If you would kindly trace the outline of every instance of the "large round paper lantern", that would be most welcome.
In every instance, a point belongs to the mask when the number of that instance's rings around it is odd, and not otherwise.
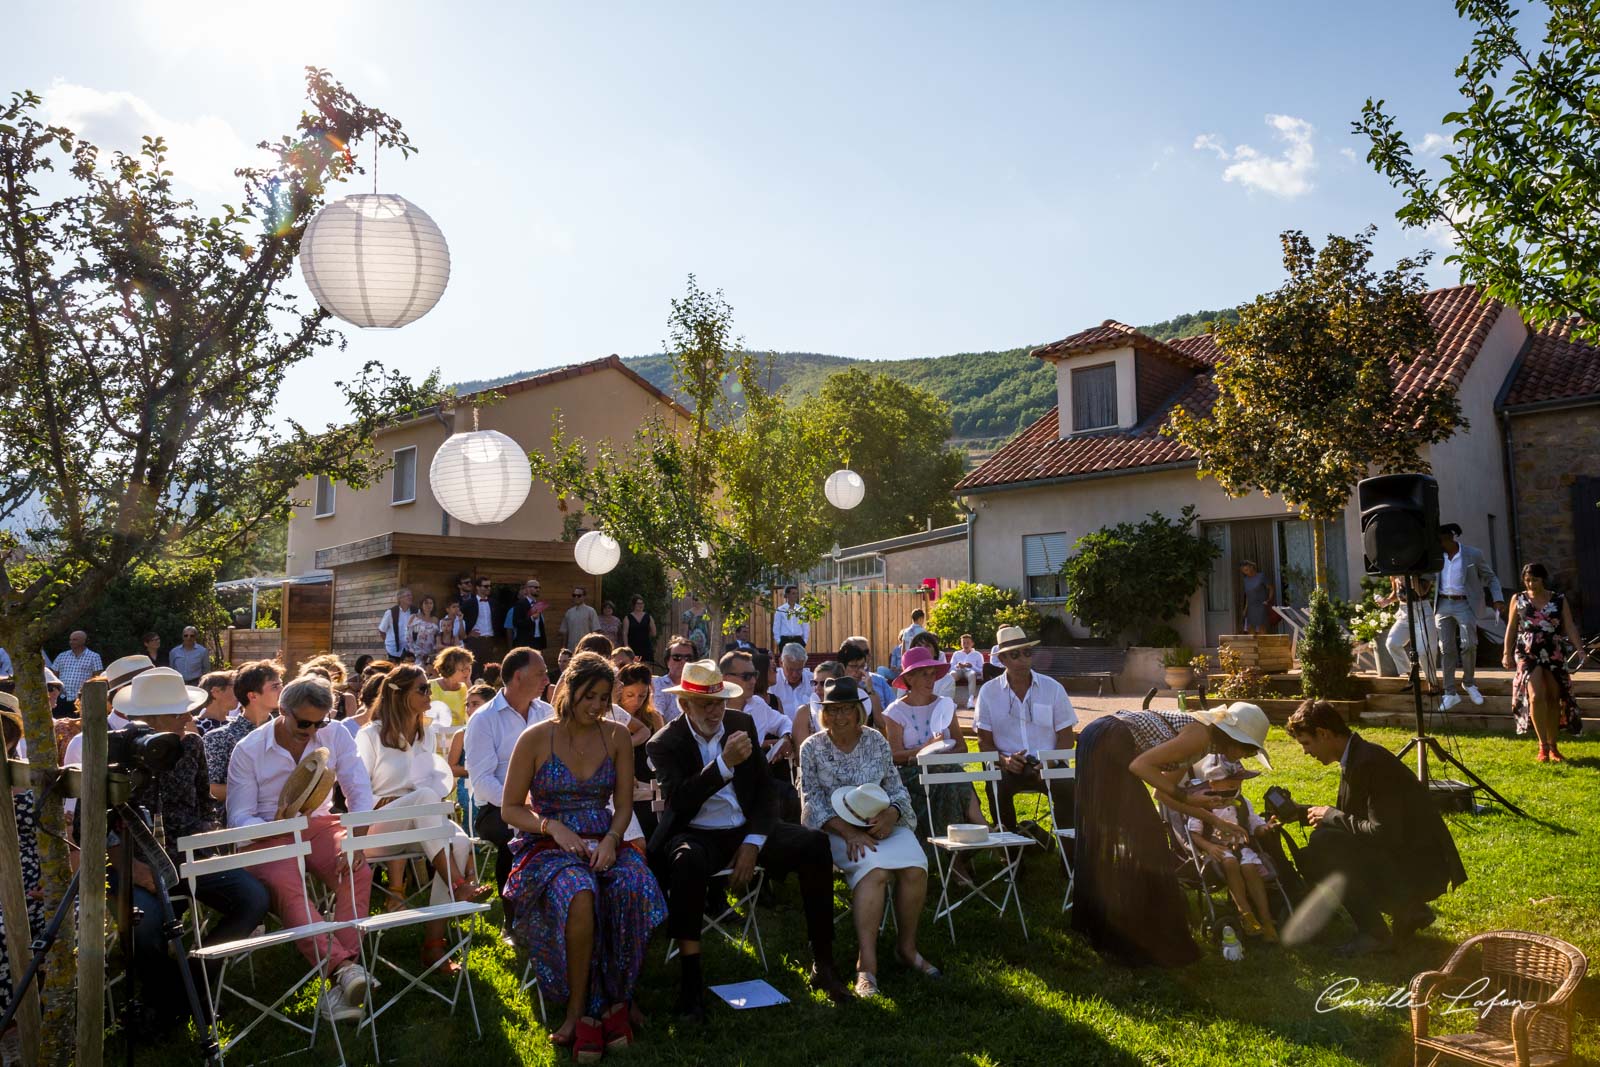
[[[611,571],[619,564],[621,553],[621,546],[615,539],[600,531],[589,531],[580,536],[575,546],[575,559],[579,567],[587,573],[594,575],[602,575]]]
[[[338,318],[360,327],[398,328],[416,320],[433,308],[446,288],[450,273],[449,251],[442,232],[428,214],[399,195],[353,194],[324,207],[305,228],[298,259],[304,280],[319,304]]]
[[[475,430],[452,435],[441,446],[430,464],[429,480],[432,492],[445,511],[462,522],[474,525],[488,525],[502,522],[516,512],[525,500],[531,488],[531,473],[527,455],[511,437],[494,430]]]
[[[848,469],[842,469],[830,474],[825,483],[825,496],[832,505],[842,510],[849,510],[859,505],[864,498],[865,492],[864,480],[855,472]]]

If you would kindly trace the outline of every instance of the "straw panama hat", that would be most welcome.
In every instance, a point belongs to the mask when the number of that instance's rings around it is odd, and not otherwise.
[[[332,791],[336,777],[328,765],[330,754],[327,748],[317,748],[307,753],[286,780],[281,792],[276,818],[283,819],[314,812],[320,808]]]
[[[836,814],[845,821],[860,827],[866,827],[874,817],[890,806],[891,802],[885,790],[875,782],[862,785],[839,787],[831,793],[830,804]]]
[[[114,694],[127,685],[137,676],[154,668],[154,664],[147,655],[137,654],[119,658],[106,667],[103,672],[107,682],[108,694]]]
[[[0,718],[12,721],[19,733],[23,732],[23,723],[20,712],[20,703],[15,696],[9,693],[0,692]],[[3,753],[0,753],[0,758],[3,758]]]
[[[1226,708],[1206,710],[1191,713],[1197,720],[1214,726],[1233,739],[1256,749],[1256,758],[1269,770],[1273,770],[1264,747],[1270,726],[1267,716],[1257,705],[1244,702],[1235,702]]]
[[[664,692],[680,696],[697,697],[712,699],[733,699],[742,695],[743,690],[733,683],[724,681],[721,671],[713,660],[706,659],[688,663],[684,668],[678,685],[665,688]]]
[[[133,719],[190,713],[196,705],[205,703],[208,697],[205,690],[185,685],[179,672],[171,668],[152,668],[144,670],[117,692],[113,700],[113,708],[126,718]]]
[[[1021,627],[1007,625],[999,628],[996,635],[996,648],[1002,653],[1018,649],[1037,646],[1041,642],[1037,639],[1029,639]]]

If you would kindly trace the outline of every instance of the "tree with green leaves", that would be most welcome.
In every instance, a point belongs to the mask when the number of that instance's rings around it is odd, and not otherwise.
[[[1316,587],[1327,590],[1324,524],[1341,515],[1357,482],[1373,473],[1427,469],[1420,450],[1449,438],[1464,423],[1453,391],[1435,390],[1400,397],[1395,390],[1396,374],[1433,347],[1434,333],[1423,296],[1426,288],[1422,273],[1429,255],[1403,259],[1380,276],[1371,270],[1373,226],[1351,239],[1332,234],[1320,251],[1298,230],[1282,234],[1287,283],[1239,309],[1238,323],[1218,322],[1213,333],[1222,357],[1214,374],[1217,396],[1210,413],[1177,408],[1164,431],[1199,453],[1199,477],[1211,476],[1233,497],[1253,492],[1279,496],[1311,523]]]
[[[1370,140],[1367,160],[1406,197],[1397,217],[1405,226],[1438,232],[1454,245],[1445,262],[1459,264],[1463,278],[1481,285],[1490,295],[1515,306],[1535,328],[1572,316],[1582,317],[1581,335],[1600,339],[1600,91],[1600,5],[1592,1],[1550,3],[1542,41],[1535,47],[1521,41],[1510,0],[1456,0],[1457,14],[1478,24],[1470,50],[1455,71],[1464,106],[1445,115],[1444,175],[1434,178],[1381,100],[1368,99],[1354,131]]]
[[[1196,508],[1185,505],[1176,521],[1156,511],[1137,524],[1126,522],[1102,528],[1079,539],[1060,571],[1066,585],[1066,609],[1096,636],[1115,642],[1131,632],[1142,643],[1151,643],[1147,636],[1156,626],[1188,612],[1188,605],[1221,550],[1196,532]]]
[[[382,472],[370,440],[379,423],[413,413],[438,399],[431,380],[420,387],[371,363],[340,388],[354,418],[343,426],[315,431],[274,421],[278,392],[288,370],[340,341],[325,310],[301,308],[286,287],[305,228],[337,183],[357,171],[353,151],[367,142],[408,155],[414,151],[397,120],[363,104],[322,70],[307,69],[308,105],[291,133],[261,145],[272,162],[238,170],[243,202],[212,215],[175,193],[164,141],[146,137],[140,152],[107,158],[73,131],[43,121],[39,96],[22,91],[0,110],[0,351],[0,516],[11,531],[0,536],[0,642],[24,668],[16,679],[33,771],[42,781],[55,771],[56,750],[38,662],[45,637],[71,628],[118,580],[144,566],[213,564],[286,512],[300,479],[319,473],[361,487]],[[71,1058],[74,973],[70,917],[48,963],[44,1063]],[[43,893],[58,900],[69,880],[60,801],[53,798],[42,811]]]

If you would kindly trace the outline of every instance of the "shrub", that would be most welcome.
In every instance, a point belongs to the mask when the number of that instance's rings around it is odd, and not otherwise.
[[[1224,701],[1256,701],[1270,694],[1270,683],[1265,673],[1258,668],[1244,666],[1241,654],[1233,647],[1223,646],[1218,653],[1220,679],[1213,691],[1213,695]]]
[[[1018,626],[1033,637],[1041,637],[1044,622],[1041,613],[1028,601],[1024,600],[1017,604],[999,608],[994,614],[994,627],[996,631],[1002,626]],[[977,639],[975,633],[974,637],[975,643]]]
[[[1176,522],[1155,511],[1139,523],[1120,523],[1081,537],[1061,571],[1066,585],[1066,608],[1097,636],[1118,641],[1128,632],[1144,633],[1188,610],[1189,602],[1221,549],[1193,532],[1197,514],[1193,506],[1185,506]]]
[[[1339,616],[1330,598],[1322,590],[1314,590],[1310,598],[1307,626],[1299,645],[1302,673],[1302,696],[1314,699],[1346,699],[1352,695],[1354,681],[1351,677],[1353,655],[1350,640],[1341,630]]]
[[[954,586],[936,601],[928,613],[927,626],[937,636],[944,647],[958,647],[961,633],[970,633],[978,647],[986,648],[994,644],[996,630],[1001,623],[996,620],[1002,611],[1014,612],[1023,609],[1016,592],[980,583],[963,582]],[[1034,610],[1033,619],[1038,620],[1038,613]]]
[[[1194,658],[1194,651],[1188,647],[1182,645],[1165,649],[1161,657],[1161,665],[1165,668],[1175,668],[1193,667],[1191,662]]]

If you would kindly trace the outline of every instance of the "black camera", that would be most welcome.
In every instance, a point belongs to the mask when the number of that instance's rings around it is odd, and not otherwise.
[[[1267,810],[1282,823],[1304,823],[1307,817],[1308,807],[1294,801],[1289,790],[1279,785],[1272,785],[1263,793],[1263,803]]]
[[[132,778],[135,788],[172,770],[182,756],[182,739],[178,734],[157,732],[146,723],[136,722],[124,728],[108,732],[108,764]]]

